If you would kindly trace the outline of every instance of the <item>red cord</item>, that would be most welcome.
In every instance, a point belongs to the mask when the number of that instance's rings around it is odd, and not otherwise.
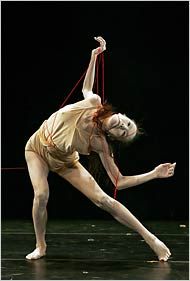
[[[116,178],[115,186],[114,195],[114,199],[118,198],[117,197],[117,192],[118,188],[117,190],[118,184],[119,175],[119,171],[118,169],[118,174]]]
[[[110,171],[110,172],[115,180],[115,184],[114,195],[114,199],[116,199],[117,195],[118,181],[120,172],[118,168],[118,172],[116,178],[114,174],[113,174],[111,169],[110,168],[109,161],[107,160],[107,156],[105,146],[103,141],[101,138],[102,142],[102,145],[105,157],[105,159],[107,163],[108,168]]]
[[[23,170],[28,168],[25,167],[8,167],[4,168],[1,168],[1,170]]]
[[[75,85],[71,90],[63,102],[60,107],[61,108],[65,105],[70,96],[74,93],[74,91],[80,82],[83,78],[86,73],[87,70],[86,70]],[[55,115],[52,126],[51,133],[50,131],[48,136],[47,137],[47,141],[50,137],[50,141],[53,143],[52,139],[53,133],[54,124],[57,116],[58,111]]]
[[[99,70],[98,72],[99,68],[99,66],[100,60],[98,55],[96,63],[96,74],[95,83],[96,89],[96,93],[99,94],[99,82],[98,84],[99,80]]]
[[[104,55],[102,52],[101,56],[102,62],[102,103],[106,102],[105,101],[104,90]]]
[[[62,108],[65,104],[69,98],[73,93],[76,88],[86,73],[86,70],[81,77],[70,92],[65,99],[61,105],[60,108]]]

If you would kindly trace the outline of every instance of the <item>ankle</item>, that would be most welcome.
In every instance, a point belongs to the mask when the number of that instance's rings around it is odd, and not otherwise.
[[[146,242],[146,243],[151,244],[155,242],[156,238],[156,236],[151,233],[144,235],[144,237],[143,237]]]
[[[46,243],[37,243],[36,246],[37,249],[38,247],[40,251],[45,251],[47,247]]]

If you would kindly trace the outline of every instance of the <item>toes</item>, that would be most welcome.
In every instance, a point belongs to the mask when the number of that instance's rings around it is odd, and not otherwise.
[[[39,249],[38,248],[36,249],[31,253],[26,256],[26,259],[33,260],[39,259],[40,258],[46,255],[44,254],[46,253],[40,253]]]
[[[39,259],[45,255],[39,255],[41,254],[35,255],[30,254],[32,255],[28,255],[27,254],[26,259],[30,260],[34,260]]]
[[[30,253],[28,256],[27,254],[25,258],[27,259],[31,259]]]
[[[166,254],[166,255],[159,258],[159,261],[164,261],[164,262],[168,260],[170,255],[168,254]]]
[[[32,254],[30,254],[26,256],[26,259],[31,260],[40,258],[39,257],[39,256]]]
[[[164,257],[163,257],[159,259],[159,261],[164,262],[168,260],[168,258]]]

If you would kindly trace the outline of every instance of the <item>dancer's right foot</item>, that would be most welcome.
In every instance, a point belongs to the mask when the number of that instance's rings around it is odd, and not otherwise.
[[[37,248],[31,253],[26,256],[26,259],[33,260],[39,259],[44,256],[46,255],[46,249],[40,249],[39,247]]]
[[[147,242],[152,249],[156,254],[158,257],[159,261],[167,261],[171,255],[170,251],[165,244],[156,237],[153,234],[153,237],[148,241]]]

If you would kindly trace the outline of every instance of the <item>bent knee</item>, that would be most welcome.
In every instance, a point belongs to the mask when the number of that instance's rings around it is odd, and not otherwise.
[[[49,197],[49,192],[35,192],[34,195],[34,203],[36,203],[41,207],[43,207],[47,205]]]

